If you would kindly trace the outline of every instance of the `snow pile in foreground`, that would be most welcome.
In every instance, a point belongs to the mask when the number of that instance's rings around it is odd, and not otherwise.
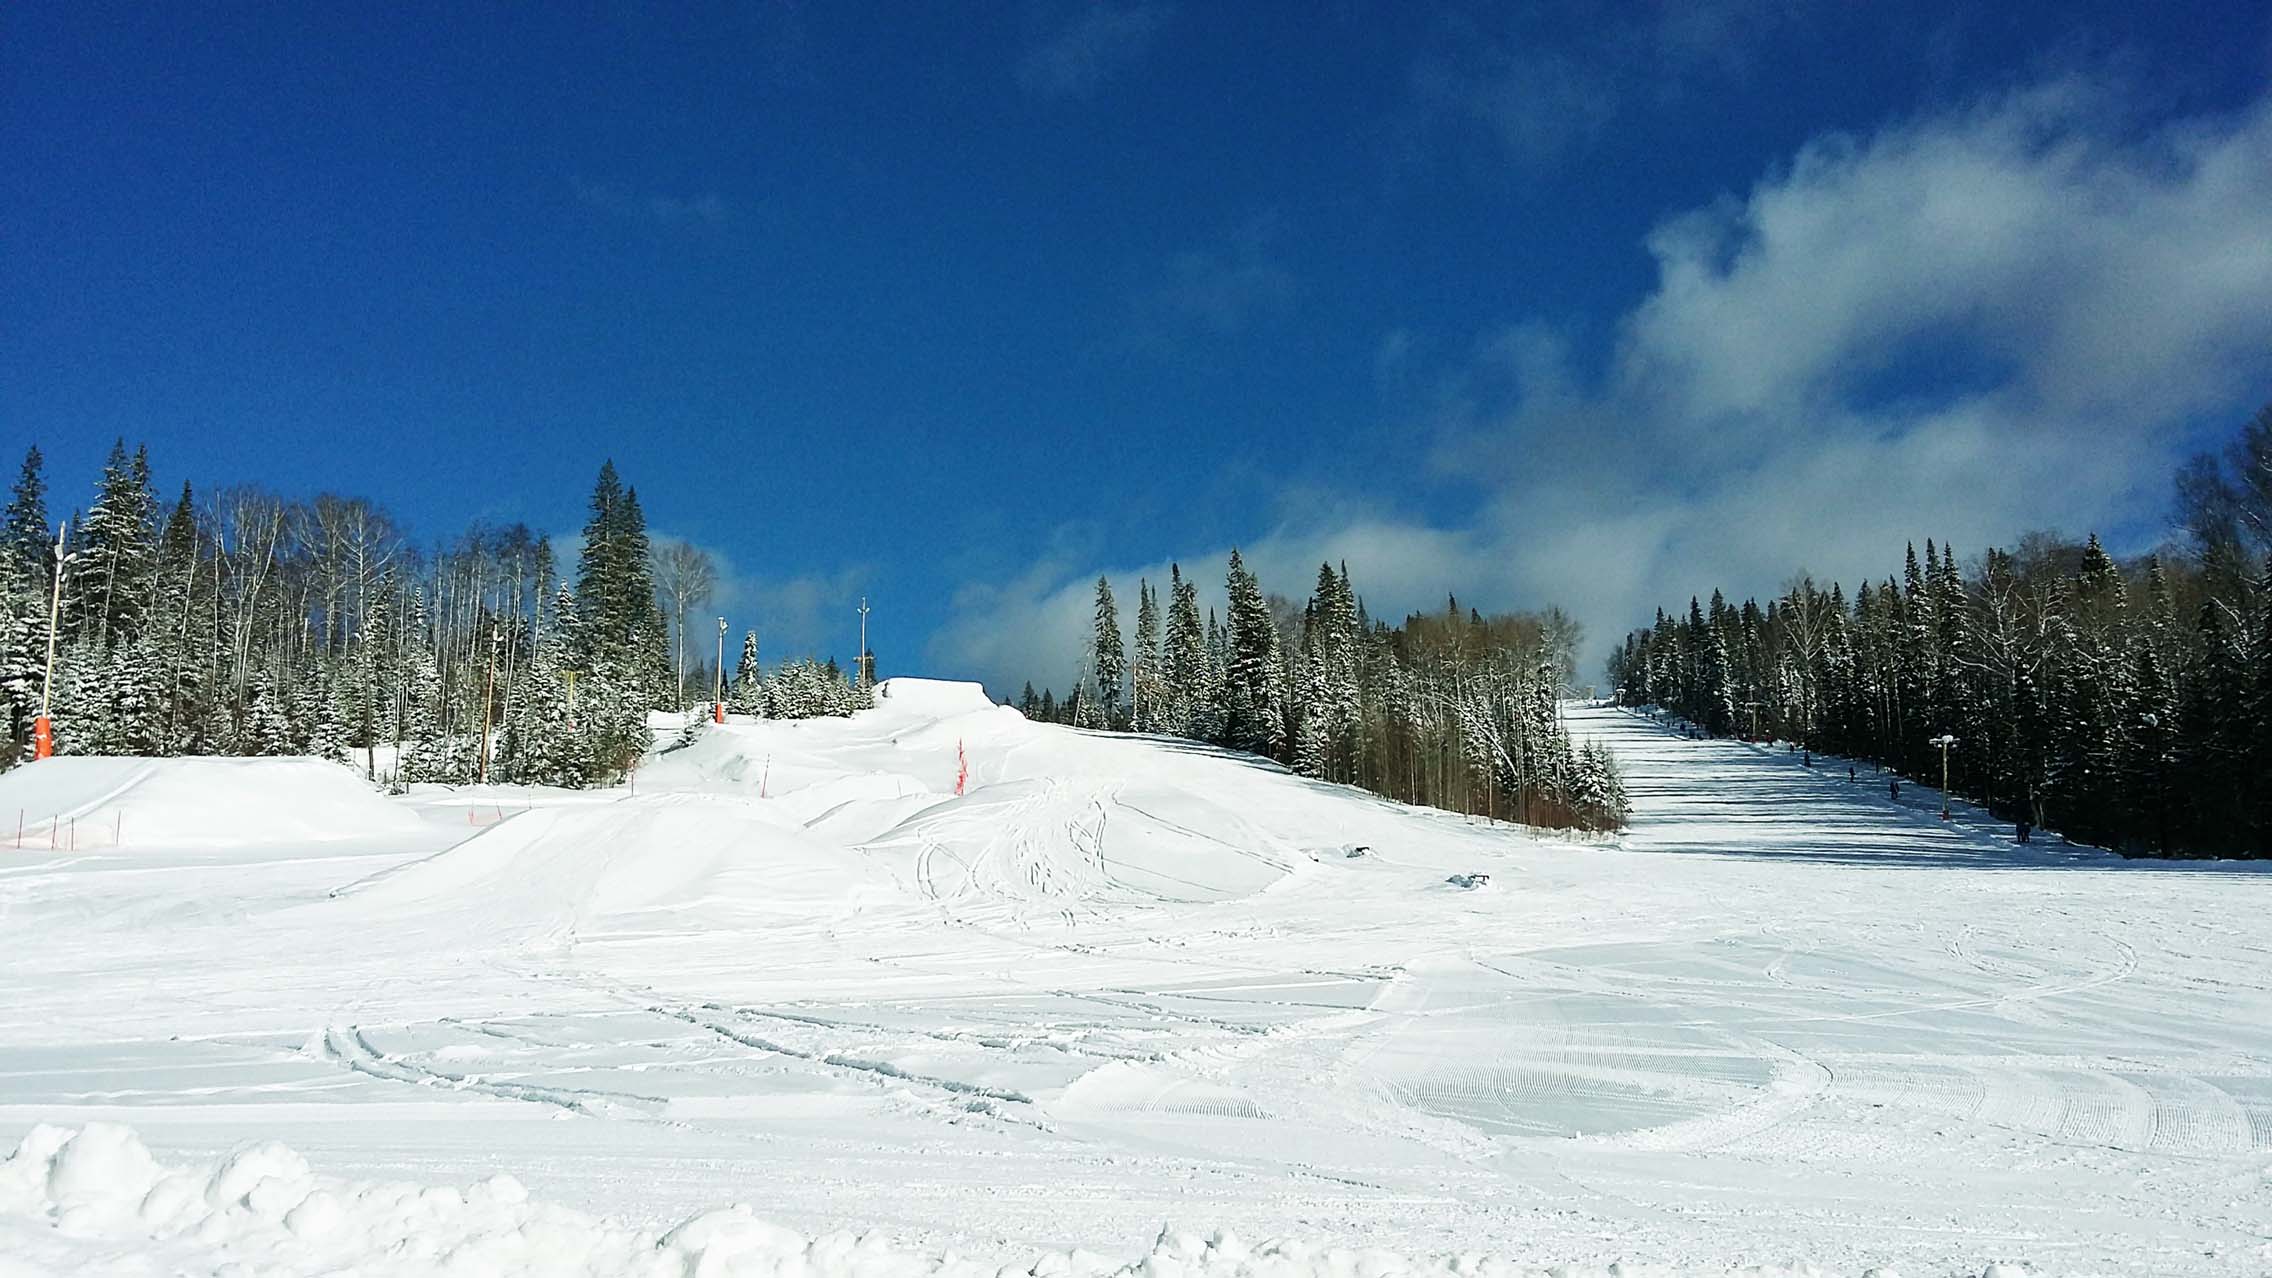
[[[742,1205],[701,1214],[657,1236],[567,1208],[532,1202],[518,1182],[500,1175],[465,1189],[341,1181],[313,1174],[300,1156],[275,1142],[246,1146],[206,1168],[158,1163],[130,1128],[93,1122],[81,1129],[37,1126],[0,1168],[0,1278],[75,1273],[286,1275],[337,1272],[349,1266],[359,1275],[591,1275],[597,1278],[928,1278],[1105,1278],[1433,1278],[1592,1278],[1679,1278],[1676,1270],[1632,1266],[1539,1268],[1480,1254],[1409,1259],[1393,1253],[1273,1241],[1251,1249],[1224,1232],[1209,1238],[1164,1229],[1148,1255],[1125,1265],[1084,1251],[1044,1254],[1028,1266],[992,1266],[944,1254],[899,1249],[878,1234],[833,1233],[814,1238],[763,1221]],[[1760,1278],[1815,1276],[1829,1272],[1803,1264],[1736,1270]],[[1986,1278],[2033,1278],[2021,1267],[1992,1264]]]

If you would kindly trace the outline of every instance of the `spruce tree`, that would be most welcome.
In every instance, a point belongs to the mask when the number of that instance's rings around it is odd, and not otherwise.
[[[729,708],[736,713],[762,717],[765,707],[758,635],[755,629],[746,630],[729,697]]]
[[[1200,618],[1194,583],[1182,576],[1178,565],[1171,564],[1170,599],[1163,655],[1166,709],[1162,724],[1163,731],[1189,737],[1210,736],[1200,725],[1209,703],[1207,637]]]
[[[283,699],[266,671],[255,671],[248,681],[245,709],[236,744],[240,753],[255,756],[283,756],[298,753],[291,724],[282,704]]]
[[[1121,726],[1122,692],[1127,673],[1127,660],[1112,589],[1108,578],[1101,575],[1096,582],[1093,642],[1093,672],[1097,694],[1094,714],[1097,722],[1094,726],[1113,728]]]
[[[1131,727],[1137,732],[1156,732],[1164,730],[1165,681],[1162,677],[1161,618],[1156,593],[1145,580],[1140,580],[1134,651],[1131,662]]]
[[[1237,549],[1230,556],[1226,585],[1229,602],[1224,677],[1222,743],[1232,748],[1282,758],[1285,736],[1280,643],[1275,623],[1255,575],[1246,569]]]
[[[130,456],[119,439],[110,454],[96,500],[78,529],[66,587],[66,615],[71,634],[103,651],[140,633],[142,619],[152,599],[156,561],[156,502],[150,489],[147,452],[139,448]]]
[[[526,665],[520,670],[500,743],[497,774],[507,782],[580,788],[593,778],[594,767],[586,738],[570,705],[566,662],[568,647],[563,627],[556,625],[535,642]],[[563,585],[554,605],[555,617],[573,615],[573,598]]]
[[[0,574],[30,592],[46,587],[50,573],[54,532],[47,513],[42,455],[35,445],[27,451],[4,515],[0,515],[0,570]]]
[[[2171,737],[2178,726],[2174,693],[2153,644],[2142,641],[2134,645],[2119,744],[2118,768],[2127,837],[2133,843],[2148,846],[2157,855],[2167,855],[2169,848]]]

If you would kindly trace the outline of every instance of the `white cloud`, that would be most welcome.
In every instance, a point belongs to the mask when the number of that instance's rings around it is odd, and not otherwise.
[[[1499,153],[1530,167],[1546,166],[1602,137],[1637,102],[1660,103],[1680,98],[1691,83],[1709,76],[1728,77],[1751,68],[1755,46],[1796,6],[1776,0],[1701,0],[1607,9],[1546,0],[1540,3],[1491,6],[1482,20],[1458,12],[1443,20],[1436,44],[1416,61],[1410,75],[1413,119],[1408,125],[1427,132],[1445,124],[1479,129],[1495,143]]]
[[[1146,3],[1120,5],[1101,0],[1088,0],[1068,17],[1062,16],[1031,42],[1018,66],[1018,81],[1031,93],[1050,98],[1087,98],[1113,76],[1144,57],[1171,12],[1166,5]]]
[[[1211,245],[1182,250],[1166,258],[1156,277],[1132,296],[1133,335],[1144,340],[1171,344],[1175,336],[1193,329],[1212,337],[1225,337],[1288,314],[1300,294],[1298,278],[1272,251],[1281,226],[1277,215],[1266,213],[1251,218]]]
[[[1775,591],[1800,567],[1849,582],[1888,571],[1903,539],[1940,536],[1968,552],[2036,527],[2081,528],[2154,517],[2165,507],[2171,470],[2203,415],[2241,415],[2272,392],[2272,98],[2236,115],[2136,128],[2104,85],[2067,79],[1862,136],[1823,136],[1742,197],[1666,219],[1648,239],[1658,283],[1623,319],[1605,373],[1587,378],[1552,328],[1522,323],[1492,338],[1431,397],[1444,422],[1443,468],[1487,487],[1482,513],[1454,528],[1365,509],[1265,531],[1248,549],[1269,588],[1302,594],[1320,558],[1348,561],[1358,584],[1383,615],[1437,603],[1446,589],[1487,608],[1562,604],[1587,624],[1597,651],[1653,610],[1721,585],[1737,595]],[[1045,563],[1017,581],[973,591],[932,655],[991,676],[1068,674],[1085,622],[1091,568]],[[1219,577],[1220,549],[1193,556]]]

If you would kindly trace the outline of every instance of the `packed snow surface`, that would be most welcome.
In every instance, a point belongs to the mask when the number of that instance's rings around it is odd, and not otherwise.
[[[2249,865],[2130,863],[1933,817],[1933,798],[1755,746],[1685,741],[1635,715],[1572,706],[1573,728],[1618,750],[1637,805],[1620,840],[1573,843],[1387,802],[1188,743],[1031,725],[966,686],[897,681],[852,720],[728,724],[651,756],[631,788],[589,795],[495,788],[383,798],[333,764],[226,786],[157,783],[173,764],[60,760],[113,775],[19,768],[0,793],[55,814],[129,802],[120,848],[7,851],[0,879],[0,1151],[0,1278],[46,1273],[979,1275],[1346,1278],[1533,1273],[2265,1274],[2272,1259],[2272,879]]]

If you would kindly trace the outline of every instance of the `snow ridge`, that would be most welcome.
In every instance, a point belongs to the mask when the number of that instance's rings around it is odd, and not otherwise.
[[[0,1278],[69,1273],[111,1273],[122,1243],[162,1262],[163,1272],[187,1275],[284,1275],[353,1272],[365,1278],[424,1278],[434,1274],[510,1278],[1012,1278],[1677,1278],[1708,1273],[1756,1278],[1833,1278],[1834,1272],[1804,1262],[1707,1271],[1613,1264],[1605,1268],[1544,1265],[1475,1252],[1427,1257],[1275,1239],[1251,1248],[1226,1230],[1207,1235],[1164,1227],[1144,1256],[1123,1263],[1083,1250],[1043,1253],[1026,1267],[985,1265],[945,1251],[907,1249],[879,1233],[830,1232],[815,1237],[766,1221],[746,1204],[706,1211],[658,1233],[533,1199],[517,1180],[500,1174],[462,1189],[398,1183],[348,1182],[315,1173],[298,1154],[276,1142],[247,1145],[205,1167],[158,1163],[130,1127],[91,1122],[80,1129],[35,1126],[0,1168]],[[2036,1278],[2032,1270],[1991,1263],[1982,1278]],[[1873,1278],[1899,1278],[1891,1270],[1870,1270]]]

